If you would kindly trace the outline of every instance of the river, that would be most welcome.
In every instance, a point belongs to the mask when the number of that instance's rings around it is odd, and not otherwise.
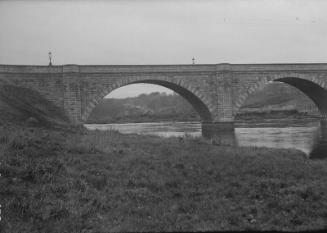
[[[236,124],[234,138],[236,146],[251,146],[275,148],[294,148],[303,151],[309,156],[313,153],[319,152],[318,157],[324,157],[326,145],[325,140],[322,139],[322,135],[320,124],[319,122],[315,122],[299,123],[295,122],[287,126],[279,124],[252,124]],[[163,137],[168,137],[189,135],[195,137],[201,137],[201,124],[198,122],[152,122],[150,123],[137,123],[115,124],[85,124],[86,128],[93,130],[116,130],[124,134],[134,133],[136,134],[155,135]]]

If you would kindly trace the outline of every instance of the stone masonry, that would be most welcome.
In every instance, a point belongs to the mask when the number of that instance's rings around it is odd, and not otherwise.
[[[299,89],[312,99],[323,115],[327,116],[327,64],[211,64],[207,65],[105,65],[101,66],[97,65],[30,66],[0,65],[0,80],[6,83],[33,89],[65,111],[72,123],[79,124],[85,122],[93,109],[104,97],[117,88],[134,83],[144,83],[157,84],[171,89],[178,93],[191,103],[200,116],[204,124],[213,123],[225,126],[233,122],[236,114],[249,95],[263,88],[268,82],[277,81],[286,83]]]

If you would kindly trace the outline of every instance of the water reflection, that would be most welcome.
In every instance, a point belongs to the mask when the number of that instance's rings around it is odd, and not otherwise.
[[[254,146],[260,147],[283,148],[294,148],[304,152],[313,159],[326,158],[327,156],[327,122],[312,122],[310,123],[301,123],[301,127],[297,122],[293,126],[283,127],[264,125],[261,124],[256,126],[252,124],[248,126],[244,125],[236,125],[235,131],[224,132],[216,133],[213,142],[220,145]],[[131,133],[151,135],[157,135],[163,137],[181,136],[188,135],[195,137],[201,137],[201,124],[194,122],[165,122],[163,123],[139,123],[117,124],[88,124],[84,125],[89,129],[110,130],[116,130],[122,133]]]
[[[307,154],[309,154],[313,148],[316,141],[320,138],[319,131],[319,125],[314,127],[295,127],[277,128],[273,127],[261,128],[235,128],[235,134],[238,146],[253,146],[262,147],[285,148],[295,148],[305,152]]]
[[[311,150],[310,154],[310,158],[315,159],[320,159],[327,158],[327,122],[325,121],[321,121],[320,123],[320,127],[319,132],[320,134],[318,139],[316,140],[312,150]]]
[[[95,129],[102,130],[116,130],[124,134],[129,134],[131,133],[149,135],[155,135],[163,137],[177,137],[181,136],[188,135],[195,137],[201,137],[201,124],[197,122],[161,122],[157,123],[151,122],[149,123],[136,123],[114,124],[85,124],[86,128],[93,130]]]

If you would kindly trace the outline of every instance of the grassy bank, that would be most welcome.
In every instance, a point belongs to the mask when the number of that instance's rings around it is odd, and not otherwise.
[[[12,128],[0,126],[1,182],[2,226],[3,232],[88,232],[133,231],[193,231],[216,230],[297,230],[322,229],[327,227],[327,161],[319,160],[308,160],[300,151],[257,148],[235,148],[212,145],[203,139],[183,138],[164,139],[152,136],[122,135],[116,132],[57,131],[38,128]]]

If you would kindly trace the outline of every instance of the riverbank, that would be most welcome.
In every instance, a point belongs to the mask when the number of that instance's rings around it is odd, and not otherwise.
[[[274,110],[270,111],[260,111],[242,112],[236,115],[235,122],[244,124],[249,123],[253,123],[278,122],[283,122],[287,123],[296,121],[301,122],[307,122],[320,120],[321,117],[318,115],[303,113],[293,110]],[[126,116],[115,119],[111,118],[106,120],[105,119],[99,120],[92,119],[88,119],[87,124],[115,124],[136,123],[159,122],[198,122],[202,120],[198,116],[194,117],[176,116],[175,117],[169,116],[165,117],[159,116],[148,116],[138,116],[136,117]]]
[[[237,148],[213,145],[204,139],[187,137],[165,139],[153,136],[123,135],[114,131],[101,132],[76,129],[70,131],[28,127],[6,127],[2,125],[0,131],[1,175],[2,228],[6,232],[78,232],[155,231],[286,230],[303,230],[322,229],[326,227],[327,203],[327,160],[308,160],[301,151],[287,149],[247,148]]]
[[[269,111],[254,111],[240,112],[240,113],[236,115],[235,119],[238,121],[248,122],[255,121],[277,120],[306,120],[319,119],[321,118],[319,114],[312,114],[301,112],[299,112],[295,110],[273,110]]]

